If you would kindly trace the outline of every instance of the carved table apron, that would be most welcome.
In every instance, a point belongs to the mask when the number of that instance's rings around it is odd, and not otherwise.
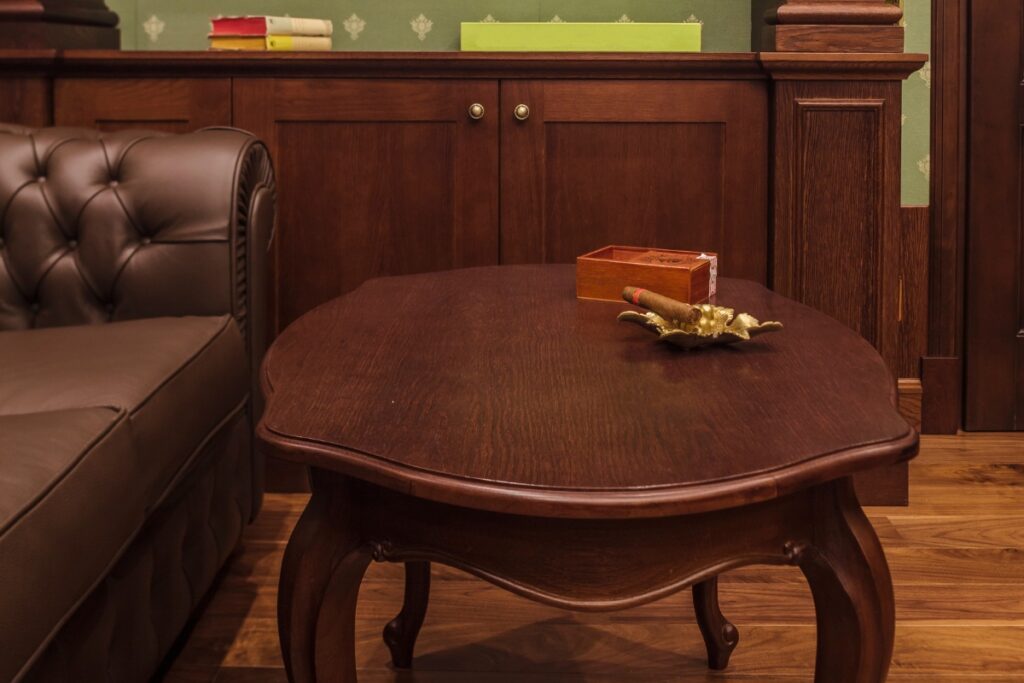
[[[816,682],[884,681],[894,644],[893,588],[881,545],[858,504],[849,475],[857,471],[914,457],[918,437],[896,413],[894,381],[871,346],[832,319],[747,282],[721,281],[718,302],[785,324],[784,331],[735,347],[682,352],[614,319],[625,305],[575,301],[571,266],[519,266],[474,269],[376,280],[305,315],[276,340],[262,367],[267,406],[258,434],[287,457],[310,466],[312,497],[287,545],[279,591],[279,627],[285,664],[291,681],[355,681],[354,624],[358,587],[370,560],[406,563],[406,595],[401,612],[383,631],[396,667],[408,667],[427,607],[431,561],[457,567],[523,596],[561,608],[612,611],[653,601],[689,586],[711,668],[725,668],[739,633],[718,610],[716,575],[749,564],[791,564],[800,567],[811,587],[817,616]]]

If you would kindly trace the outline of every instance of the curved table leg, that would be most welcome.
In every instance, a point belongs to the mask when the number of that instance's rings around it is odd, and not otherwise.
[[[384,628],[383,639],[390,651],[393,665],[397,668],[406,669],[411,667],[415,642],[425,617],[428,605],[430,586],[430,563],[425,561],[405,562],[405,593],[403,605],[399,614]]]
[[[729,659],[739,640],[739,633],[735,626],[724,617],[719,606],[717,576],[692,586],[693,602],[698,624],[706,646],[709,669],[722,670],[727,667]]]
[[[316,681],[355,683],[354,631],[355,611],[359,586],[370,559],[369,550],[360,538],[344,480],[313,471],[313,496],[291,536],[284,558],[279,587],[278,614],[281,649],[289,680],[295,683],[312,683]]]
[[[816,493],[814,535],[811,547],[790,546],[786,549],[800,566],[810,585],[816,610],[817,628],[816,683],[879,683],[885,680],[891,659],[895,626],[894,598],[890,574],[880,543],[857,501],[851,481],[847,479],[819,489]]]

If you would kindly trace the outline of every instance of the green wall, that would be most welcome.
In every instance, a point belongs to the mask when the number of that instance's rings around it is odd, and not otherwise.
[[[106,0],[109,7],[121,16],[122,48],[145,50],[205,50],[210,14],[269,14],[331,18],[335,25],[334,48],[341,50],[454,50],[459,48],[458,30],[460,21],[549,21],[557,17],[565,21],[700,21],[703,25],[703,46],[709,52],[742,51],[750,50],[751,0],[330,0],[224,0],[214,4],[199,0]],[[912,76],[904,85],[903,162],[902,196],[904,204],[928,204],[928,179],[930,66]],[[927,52],[930,45],[930,0],[905,0],[906,51]]]

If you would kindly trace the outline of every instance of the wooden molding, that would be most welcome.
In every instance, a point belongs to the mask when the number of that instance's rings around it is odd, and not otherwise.
[[[903,14],[902,8],[897,5],[890,4],[882,0],[789,0],[776,8],[765,13],[765,20],[771,24],[872,24],[893,25],[898,23]]]
[[[756,53],[539,53],[423,52],[250,52],[246,53],[198,51],[144,52],[97,50],[65,50],[55,60],[63,75],[140,76],[168,75],[174,77],[215,75],[256,76],[383,78],[415,79],[420,78],[580,78],[762,80],[767,77]],[[0,50],[0,63],[5,63],[13,51]]]
[[[904,30],[898,25],[903,13],[900,7],[881,0],[789,0],[766,11],[761,49],[782,52],[818,52],[865,53],[903,52]]]
[[[921,431],[922,413],[923,389],[921,380],[917,378],[899,378],[898,383],[898,407],[901,414],[916,430]]]
[[[900,52],[883,54],[811,52],[766,52],[758,53],[758,59],[765,70],[773,80],[856,81],[882,81],[903,80],[922,67],[928,59],[928,55]]]

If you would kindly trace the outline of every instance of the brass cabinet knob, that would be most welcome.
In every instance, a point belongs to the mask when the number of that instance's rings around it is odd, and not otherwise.
[[[516,119],[520,121],[524,121],[528,119],[530,114],[530,108],[525,104],[520,104],[515,107],[514,112],[513,112]]]
[[[479,103],[473,103],[469,108],[468,113],[470,118],[474,120],[479,120],[485,117],[485,109],[483,105]]]

